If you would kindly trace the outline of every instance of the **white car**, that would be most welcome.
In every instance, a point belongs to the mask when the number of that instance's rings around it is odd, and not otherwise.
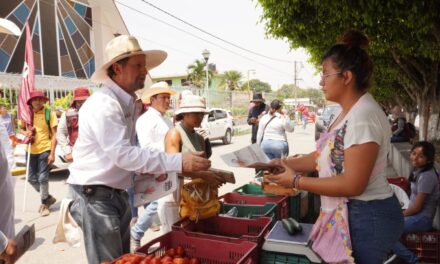
[[[201,127],[205,130],[209,137],[210,141],[220,139],[223,141],[223,144],[230,144],[233,134],[233,117],[229,114],[227,110],[219,108],[209,108],[209,114],[204,117]]]

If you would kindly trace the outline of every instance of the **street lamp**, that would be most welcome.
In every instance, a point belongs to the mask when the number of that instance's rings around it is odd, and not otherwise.
[[[208,109],[208,105],[209,99],[208,101],[209,91],[209,82],[208,77],[209,79],[208,70],[208,62],[210,54],[210,53],[206,48],[204,51],[203,49],[202,55],[205,61],[206,71],[206,81],[205,90],[206,106]]]

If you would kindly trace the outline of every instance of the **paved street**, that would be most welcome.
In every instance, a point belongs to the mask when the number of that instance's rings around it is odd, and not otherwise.
[[[35,223],[36,229],[36,240],[34,246],[17,262],[26,264],[39,263],[51,264],[68,263],[87,263],[83,244],[78,248],[73,248],[64,243],[53,244],[52,240],[59,215],[59,202],[67,193],[66,174],[56,174],[50,176],[50,193],[59,200],[51,209],[51,214],[47,217],[41,217],[37,211],[40,204],[39,195],[34,191],[30,185],[27,185],[27,189],[26,206],[24,212],[22,210],[25,181],[24,176],[16,177],[15,198],[16,196],[16,233],[20,230],[23,225]],[[254,173],[253,169],[238,168],[226,167],[225,163],[219,158],[220,155],[226,153],[242,148],[250,143],[250,134],[246,135],[233,137],[232,144],[224,146],[220,141],[213,143],[213,155],[211,159],[213,163],[214,168],[234,170],[236,180],[236,184],[231,184],[221,187],[220,194],[226,193],[252,180]],[[295,127],[296,131],[288,135],[290,151],[290,155],[301,153],[308,153],[314,149],[314,126],[310,123],[305,131],[299,126]],[[161,232],[156,232],[148,231],[141,243],[146,243],[151,239],[161,234]]]

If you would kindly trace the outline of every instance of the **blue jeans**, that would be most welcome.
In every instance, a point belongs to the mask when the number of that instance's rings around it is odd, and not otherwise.
[[[403,229],[403,217],[400,205],[396,197],[394,196],[386,199],[380,200],[365,201],[350,199],[348,204],[349,224],[350,234],[352,242],[353,256],[356,264],[378,264],[382,263],[386,256],[401,236]]]
[[[433,220],[428,217],[421,214],[415,214],[417,215],[408,216],[404,218],[404,227],[403,234],[430,231],[432,227]],[[418,263],[419,259],[413,252],[408,249],[399,241],[398,241],[393,248],[393,252],[400,258],[404,260],[409,264]]]
[[[28,181],[33,187],[36,191],[40,193],[41,201],[43,205],[44,201],[48,198],[49,194],[49,185],[48,183],[50,167],[48,164],[48,157],[51,151],[47,151],[39,154],[30,154],[29,166]],[[26,158],[27,160],[27,153]]]
[[[102,187],[96,188],[94,194],[83,194],[83,186],[79,185],[70,185],[71,189],[74,193],[75,198],[69,209],[72,216],[81,228],[83,232],[85,246],[87,258],[89,264],[98,264],[104,261],[110,261],[120,256],[125,253],[129,253],[130,240],[129,225],[131,218],[128,201],[128,196],[126,192]]]
[[[261,144],[261,147],[263,151],[268,157],[270,160],[275,159],[279,159],[283,156],[287,156],[288,154],[288,144],[286,141],[282,140],[273,140],[269,139],[265,140],[265,138]]]
[[[148,228],[152,225],[153,219],[157,212],[158,202],[154,201],[146,205],[144,213],[139,217],[135,225],[132,226],[130,233],[132,238],[136,240],[141,240],[141,239]]]
[[[139,217],[138,216],[138,208],[134,206],[134,188],[130,187],[127,191],[128,192],[130,208],[131,210],[132,218],[137,217],[138,217],[135,225],[132,226],[130,233],[132,238],[136,240],[141,240],[141,239],[148,228],[152,225],[153,219],[157,212],[158,203],[155,201],[144,205],[145,212]]]
[[[305,130],[307,125],[308,119],[308,117],[304,116],[302,118],[302,124],[303,130]]]

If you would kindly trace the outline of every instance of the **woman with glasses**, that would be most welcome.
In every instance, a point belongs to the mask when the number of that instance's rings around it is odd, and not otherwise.
[[[321,195],[321,212],[310,234],[313,249],[321,256],[326,263],[343,263],[372,264],[381,263],[401,235],[403,227],[403,218],[399,203],[392,191],[386,179],[387,154],[390,148],[390,125],[381,108],[368,91],[373,68],[373,64],[366,50],[368,39],[363,33],[352,29],[343,35],[340,42],[331,47],[324,55],[321,62],[322,72],[320,84],[327,100],[339,103],[342,108],[341,113],[331,121],[330,125],[317,142],[317,150],[302,157],[271,161],[284,167],[268,178],[281,185],[311,192]],[[318,170],[320,178],[302,177],[302,173],[308,172]]]
[[[404,234],[418,232],[428,231],[432,230],[433,220],[436,210],[439,197],[439,187],[438,176],[434,166],[435,154],[435,148],[433,144],[425,141],[422,141],[415,144],[412,148],[410,155],[410,160],[413,170],[410,175],[409,179],[411,186],[411,193],[408,208],[403,211],[404,219]],[[419,260],[416,254],[408,249],[402,243],[397,242],[393,249],[396,256],[410,264],[417,263]]]

